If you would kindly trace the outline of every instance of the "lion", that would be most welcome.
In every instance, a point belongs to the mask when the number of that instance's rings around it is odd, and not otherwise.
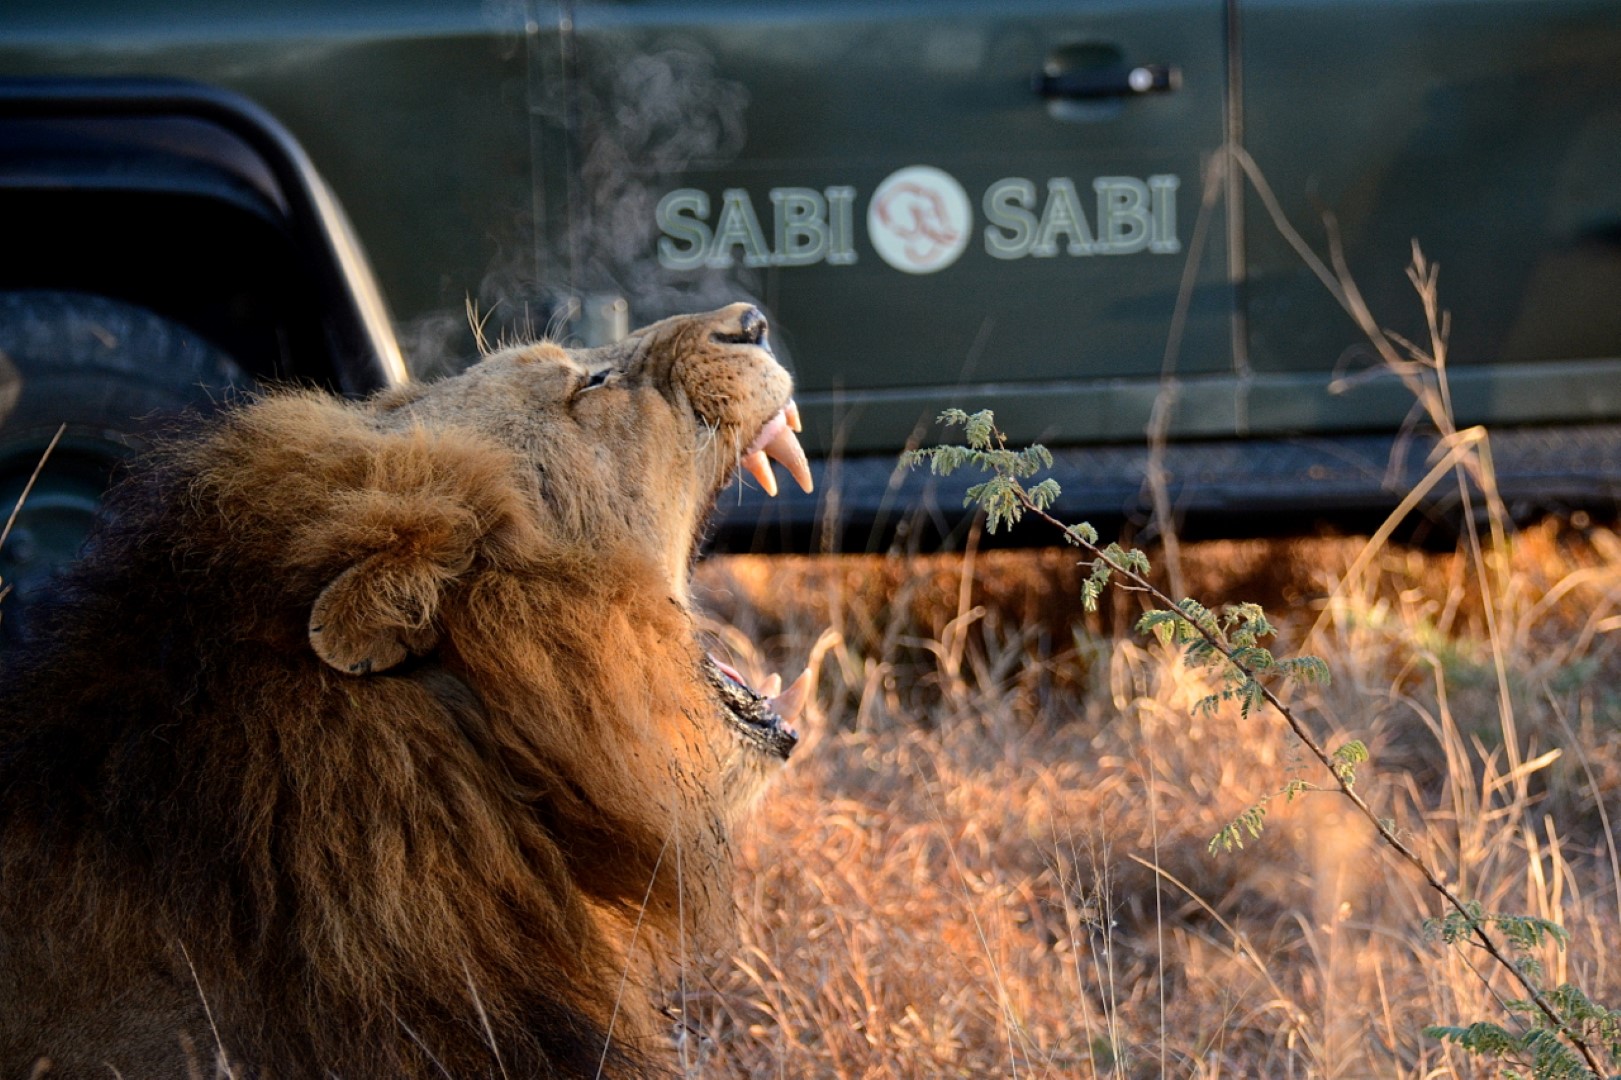
[[[774,492],[771,459],[811,490],[788,373],[772,357],[764,315],[740,303],[709,314],[667,318],[607,348],[568,350],[549,342],[503,348],[454,377],[350,403],[312,391],[280,391],[230,411],[200,434],[160,445],[110,497],[108,518],[23,653],[7,657],[0,681],[0,1072],[6,1077],[457,1077],[644,1076],[671,1068],[671,1025],[659,1010],[658,974],[698,945],[724,941],[731,920],[728,839],[744,810],[792,753],[807,678],[754,690],[705,651],[688,583],[701,531],[717,496],[744,467]]]

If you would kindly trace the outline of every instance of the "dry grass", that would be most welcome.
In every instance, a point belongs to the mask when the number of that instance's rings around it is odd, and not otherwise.
[[[1474,952],[1451,952],[1421,933],[1437,899],[1409,870],[1386,857],[1337,793],[1275,803],[1265,835],[1242,852],[1212,857],[1205,846],[1221,826],[1294,775],[1326,785],[1274,715],[1192,715],[1208,685],[1155,645],[1129,636],[1129,596],[1101,618],[1079,612],[1073,553],[1046,550],[928,558],[716,559],[699,576],[734,660],[756,677],[820,656],[822,673],[807,742],[742,843],[741,948],[690,982],[686,1007],[695,1075],[806,1077],[1438,1077],[1492,1075],[1490,1069],[1420,1035],[1424,1024],[1505,1018],[1493,995],[1513,992]],[[1621,898],[1610,823],[1621,810],[1621,701],[1614,631],[1621,622],[1621,542],[1612,531],[1547,523],[1517,537],[1489,564],[1490,589],[1481,589],[1471,559],[1384,548],[1356,581],[1343,579],[1363,545],[1353,539],[1199,544],[1183,551],[1189,590],[1206,601],[1260,600],[1282,627],[1277,651],[1324,655],[1336,681],[1294,699],[1326,743],[1361,737],[1374,752],[1358,786],[1460,890],[1494,910],[1554,917],[1572,933],[1568,950],[1543,956],[1549,982],[1576,981],[1601,1000],[1621,1004],[1621,974],[1609,951],[1621,937]],[[1501,708],[1486,605],[1496,617],[1510,700]]]

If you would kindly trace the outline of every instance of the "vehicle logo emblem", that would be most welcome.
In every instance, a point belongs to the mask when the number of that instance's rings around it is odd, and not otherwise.
[[[883,180],[875,190],[868,208],[868,236],[877,254],[890,265],[907,273],[922,274],[937,272],[954,263],[967,246],[972,228],[972,208],[965,190],[952,176],[934,167],[917,165],[900,169]]]

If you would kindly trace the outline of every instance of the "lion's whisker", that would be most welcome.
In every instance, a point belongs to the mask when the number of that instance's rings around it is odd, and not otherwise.
[[[493,351],[490,346],[485,333],[485,327],[488,321],[493,314],[493,305],[490,311],[481,314],[476,300],[469,296],[464,301],[467,320],[475,338],[476,347],[480,356],[487,356]]]
[[[542,341],[559,341],[559,332],[563,330],[571,316],[571,309],[567,306],[558,306],[551,311],[541,336]]]
[[[697,445],[698,452],[703,452],[715,443],[719,435],[719,426],[706,418],[699,417],[700,436]]]

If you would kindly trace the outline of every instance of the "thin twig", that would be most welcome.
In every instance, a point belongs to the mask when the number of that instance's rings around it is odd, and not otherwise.
[[[64,433],[67,425],[63,423],[58,428],[37,462],[33,471],[12,509],[4,527],[0,532],[0,546],[3,546],[45,465]]]

